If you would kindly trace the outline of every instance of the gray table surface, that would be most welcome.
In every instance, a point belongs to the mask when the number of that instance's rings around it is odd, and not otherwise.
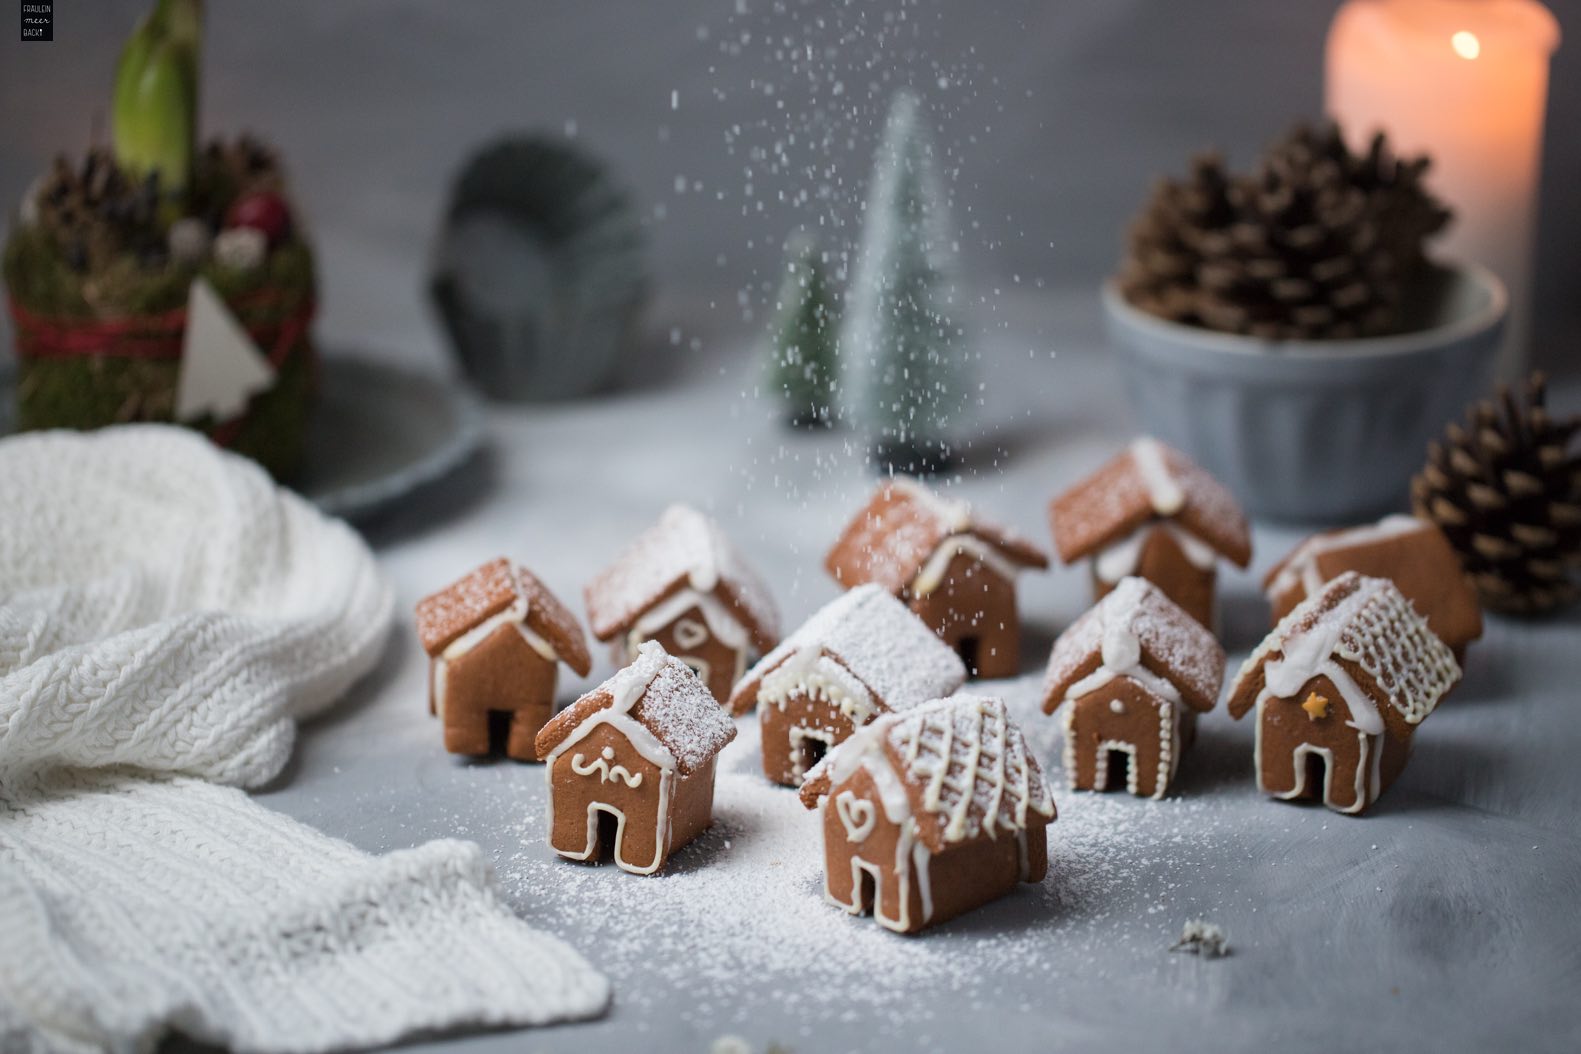
[[[503,896],[529,922],[566,937],[611,977],[616,995],[610,1014],[594,1023],[419,1040],[421,1050],[705,1051],[723,1034],[803,1052],[993,1049],[1574,1050],[1581,1046],[1581,859],[1577,616],[1534,623],[1492,619],[1459,691],[1421,730],[1412,766],[1367,818],[1265,800],[1251,782],[1251,728],[1212,712],[1167,801],[1065,791],[1053,721],[1034,712],[1036,689],[1051,640],[1088,602],[1082,574],[1064,569],[1023,579],[1024,676],[990,686],[1016,707],[1044,763],[1059,806],[1048,880],[918,938],[900,938],[824,904],[813,817],[756,774],[756,725],[747,721],[722,761],[714,828],[653,879],[559,861],[545,848],[542,768],[447,757],[424,701],[425,661],[404,619],[376,673],[334,712],[303,729],[296,759],[260,801],[375,853],[451,836],[478,841],[494,861]],[[491,452],[368,530],[406,613],[420,596],[481,561],[506,552],[526,562],[579,611],[581,584],[670,500],[689,500],[717,516],[770,582],[790,626],[836,594],[818,566],[824,547],[873,482],[852,434],[794,435],[780,430],[757,391],[756,363],[742,353],[702,374],[597,401],[494,412]],[[1130,433],[1121,392],[1102,352],[1093,297],[1047,295],[998,306],[982,327],[983,433],[953,489],[993,516],[1046,540],[1046,499],[1103,459]],[[1256,579],[1299,533],[1258,525],[1255,567],[1223,576],[1223,630],[1235,663],[1267,628]],[[1212,961],[1166,951],[1185,921],[1200,916],[1226,928],[1234,954]],[[589,682],[563,682],[563,702],[613,670],[603,654]]]

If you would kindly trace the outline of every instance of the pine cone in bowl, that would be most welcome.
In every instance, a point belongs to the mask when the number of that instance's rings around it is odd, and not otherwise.
[[[1529,379],[1520,398],[1502,385],[1495,400],[1486,400],[1469,409],[1465,426],[1450,424],[1442,441],[1431,444],[1428,462],[1412,482],[1412,500],[1417,514],[1438,523],[1452,542],[1485,607],[1506,613],[1533,614],[1556,609],[1581,597],[1576,571],[1581,567],[1581,456],[1570,450],[1571,441],[1581,429],[1581,416],[1555,422],[1547,413],[1545,377],[1537,373]]]

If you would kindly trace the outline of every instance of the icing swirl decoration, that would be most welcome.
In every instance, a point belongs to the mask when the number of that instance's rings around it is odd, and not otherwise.
[[[872,831],[876,823],[876,810],[872,801],[859,798],[852,792],[848,790],[840,793],[835,797],[836,812],[845,828],[849,840],[853,842],[862,842]]]
[[[634,789],[640,786],[643,780],[643,774],[634,772],[619,764],[611,764],[615,756],[613,748],[605,745],[600,756],[588,762],[580,751],[572,756],[571,766],[574,773],[581,776],[598,774],[601,783],[618,781],[624,783],[626,787]]]

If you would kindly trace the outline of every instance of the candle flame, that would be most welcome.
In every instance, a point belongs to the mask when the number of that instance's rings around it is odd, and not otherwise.
[[[1461,58],[1468,60],[1473,60],[1479,57],[1481,48],[1479,39],[1475,34],[1469,31],[1462,30],[1454,33],[1451,38],[1451,43],[1454,50]]]

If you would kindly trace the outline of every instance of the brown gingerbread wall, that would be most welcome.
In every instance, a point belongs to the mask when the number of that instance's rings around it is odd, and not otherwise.
[[[1144,528],[1148,533],[1140,551],[1136,568],[1133,573],[1154,583],[1174,602],[1205,627],[1213,630],[1215,623],[1216,568],[1199,569],[1189,561],[1180,545],[1169,530],[1157,524]],[[1101,581],[1094,570],[1092,576],[1095,601],[1100,600],[1112,590],[1115,584]]]
[[[901,828],[887,819],[874,780],[864,768],[833,787],[821,806],[825,848],[826,889],[833,900],[863,912],[880,912],[892,922],[905,919],[904,932],[911,933],[946,921],[1009,893],[1022,881],[1022,843],[1014,836],[978,839],[925,858],[932,911],[925,919],[922,884],[914,873],[903,883],[896,867],[896,852],[901,842]],[[1026,832],[1026,881],[1041,882],[1047,871],[1046,825],[1035,822]],[[841,811],[871,810],[873,828],[860,842],[852,840]],[[859,858],[878,872],[869,889],[862,886],[865,871],[854,871],[852,861]],[[853,796],[846,806],[840,805],[843,793]],[[915,857],[908,853],[907,860],[914,863]]]
[[[1286,798],[1305,780],[1297,800],[1321,800],[1336,810],[1348,810],[1357,804],[1356,771],[1363,758],[1358,731],[1346,723],[1352,718],[1336,687],[1328,677],[1320,675],[1309,680],[1296,695],[1286,698],[1269,698],[1260,718],[1259,786],[1267,793]],[[1399,739],[1386,733],[1381,738],[1382,757],[1373,799],[1380,795],[1403,769],[1409,750],[1409,738]],[[1310,779],[1306,757],[1296,758],[1297,751],[1303,744],[1330,750],[1333,770],[1329,777],[1330,794],[1325,801],[1321,782]],[[1313,692],[1329,701],[1326,715],[1315,719],[1301,706]],[[1363,788],[1372,785],[1372,774],[1363,768]]]
[[[740,671],[744,668],[745,655],[716,638],[698,606],[686,610],[648,639],[658,642],[670,655],[688,662],[703,678],[711,694],[722,704],[726,703]],[[683,623],[709,634],[703,643],[684,647],[677,638]],[[706,677],[704,671],[699,665],[706,665]],[[628,655],[624,661],[630,661],[633,656]]]
[[[534,738],[552,714],[558,667],[531,646],[514,625],[501,625],[469,652],[446,665],[446,686],[442,717],[446,751],[481,757],[502,749],[513,760],[535,761]],[[430,709],[438,708],[434,682],[438,659],[430,667]],[[504,729],[502,739],[491,742],[491,726]]]
[[[910,609],[961,656],[971,676],[984,679],[1001,679],[1019,674],[1019,623],[1015,584],[967,553],[957,553],[950,561],[940,585],[928,595],[907,598]]]
[[[625,819],[619,830],[619,859],[632,866],[645,867],[651,863],[658,848],[658,801],[662,771],[636,751],[624,735],[612,726],[604,723],[563,751],[553,762],[551,777],[553,782],[550,844],[558,853],[576,858],[592,850],[586,859],[594,860],[617,854],[617,845],[597,843],[598,823],[590,817],[590,809],[618,811]],[[578,775],[576,768],[586,769],[593,760],[602,758],[606,749],[614,756],[605,759],[610,766],[619,764],[642,780],[638,786],[629,788],[624,780],[606,779],[601,771]]]
[[[1119,677],[1077,700],[1063,704],[1072,707],[1067,757],[1074,760],[1074,768],[1067,774],[1075,788],[1095,791],[1103,781],[1105,790],[1127,790],[1126,785],[1114,786],[1106,783],[1108,756],[1099,746],[1108,740],[1132,744],[1136,749],[1132,765],[1137,796],[1152,797],[1168,787],[1159,787],[1159,770],[1162,757],[1164,729],[1160,699],[1129,678]],[[1183,728],[1181,751],[1187,746]]]
[[[765,775],[772,781],[788,786],[799,786],[805,769],[799,767],[791,743],[791,728],[809,728],[827,733],[831,738],[831,745],[837,745],[849,737],[854,730],[850,720],[835,706],[825,701],[815,700],[798,691],[788,697],[783,708],[769,702],[759,705],[763,767]]]

